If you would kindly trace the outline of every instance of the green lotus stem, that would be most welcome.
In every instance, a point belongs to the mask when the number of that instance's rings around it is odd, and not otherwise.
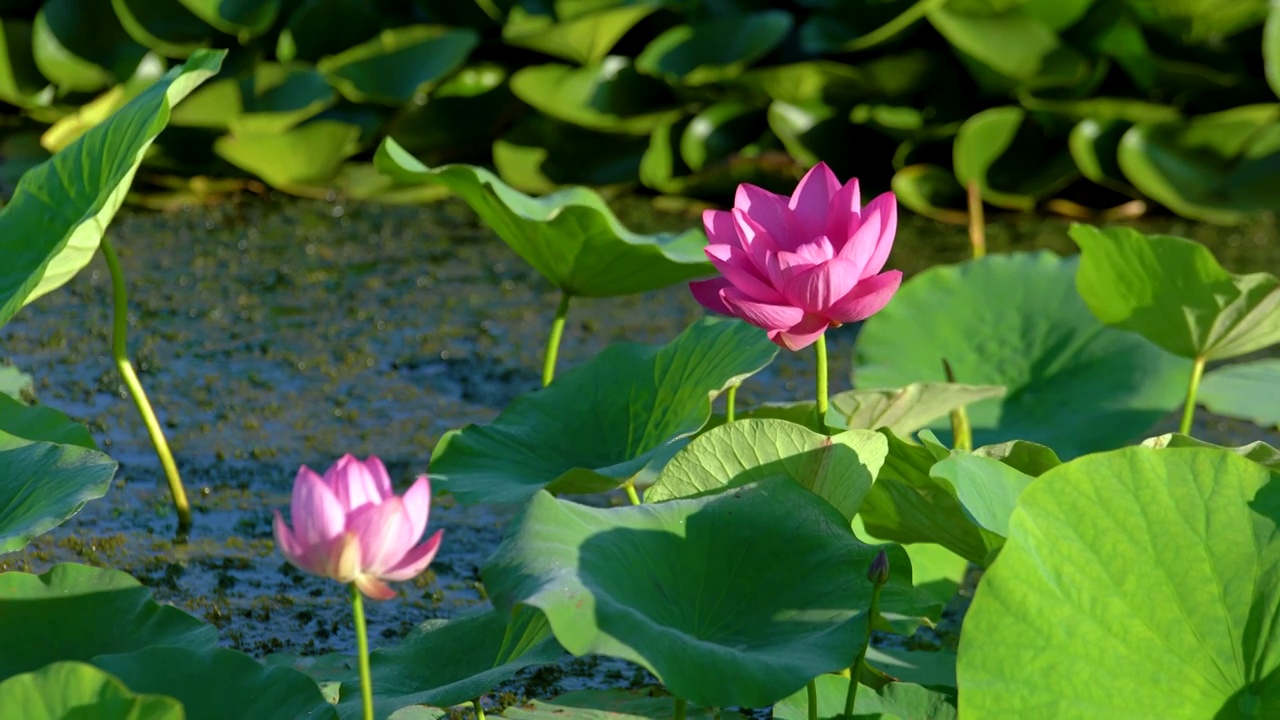
[[[482,705],[479,698],[477,698],[472,700],[472,704],[476,715],[476,720],[485,720],[486,716]]]
[[[729,387],[726,393],[726,411],[725,420],[726,424],[734,422],[735,418],[736,400],[736,395],[739,385],[735,384]]]
[[[571,296],[566,292],[562,292],[549,335],[545,354],[542,381],[544,387],[550,385],[554,378],[559,347],[564,329]]]
[[[687,702],[685,699],[677,697],[675,700],[674,712],[673,716],[674,720],[686,720]]]
[[[350,586],[351,601],[357,638],[357,648],[364,720],[374,720],[373,694],[366,623],[362,595],[353,582]]]
[[[865,659],[872,636],[874,621],[878,614],[878,607],[882,587],[882,583],[874,583],[872,595],[869,605],[867,628],[863,643],[853,664],[849,668],[850,682],[845,703],[844,716],[851,718],[853,714],[861,675],[865,665]]]
[[[816,381],[817,385],[816,414],[816,425],[818,432],[825,434],[826,430],[825,419],[829,404],[828,371],[828,365],[825,333],[819,336],[815,344],[816,356]]]
[[[1198,390],[1203,374],[1207,357],[1201,356],[1195,358],[1189,383],[1187,395],[1180,427],[1180,433],[1184,435],[1190,435],[1193,423]]]
[[[973,448],[972,428],[967,413],[966,407],[962,405],[950,413],[953,436],[953,448],[971,452]],[[954,372],[948,361],[943,359],[944,372],[948,382],[954,384],[956,380]]]
[[[110,242],[103,236],[100,246],[109,269],[113,290],[113,323],[112,352],[114,361],[143,421],[167,479],[173,502],[178,515],[178,534],[182,535],[191,528],[192,520],[191,510],[183,484],[167,441],[150,403],[128,356],[127,343],[127,313],[128,305],[127,290],[119,259]]]
[[[630,479],[625,482],[623,486],[629,499],[632,504],[637,506],[642,504],[642,501],[635,488],[633,481]]]
[[[818,720],[819,715],[818,710],[818,699],[816,683],[816,678],[810,680],[807,685],[808,720]]]
[[[985,225],[983,206],[980,189],[976,180],[971,180],[967,185],[968,232],[972,250],[972,257],[977,260],[986,256]]]

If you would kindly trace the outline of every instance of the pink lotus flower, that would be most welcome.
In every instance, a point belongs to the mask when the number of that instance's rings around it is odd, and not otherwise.
[[[391,480],[382,462],[375,455],[362,462],[348,453],[338,460],[322,477],[304,465],[299,469],[292,492],[291,507],[292,530],[286,525],[279,511],[275,512],[274,532],[277,545],[289,563],[307,572],[357,586],[360,591],[371,598],[388,600],[396,595],[384,582],[409,580],[421,573],[432,561],[440,544],[442,531],[437,531],[425,543],[417,544],[427,527],[431,499],[430,482],[422,475],[402,497],[394,494]]]
[[[710,241],[705,251],[723,277],[690,283],[695,300],[713,312],[735,316],[765,330],[772,341],[793,351],[810,346],[829,328],[864,319],[883,309],[901,284],[901,271],[880,272],[891,250],[896,229],[896,199],[888,192],[861,207],[857,178],[842,186],[827,165],[819,163],[804,176],[789,199],[746,183],[739,186],[732,211],[704,211],[703,220]]]

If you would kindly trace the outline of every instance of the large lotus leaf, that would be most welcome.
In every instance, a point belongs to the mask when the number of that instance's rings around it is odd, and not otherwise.
[[[446,620],[427,620],[397,644],[375,650],[370,659],[376,707],[380,716],[410,705],[420,704],[447,707],[466,702],[488,692],[523,668],[557,662],[565,656],[564,651],[554,639],[544,616],[532,608],[520,607],[513,613],[494,610]],[[359,706],[361,698],[359,681],[353,679],[343,684],[340,698],[343,706]]]
[[[904,650],[892,647],[880,648],[871,645],[868,649],[866,660],[872,666],[899,681],[932,687],[955,688],[956,684],[955,673],[956,653],[946,650]]]
[[[1049,716],[1057,718],[1224,718],[1269,717],[1280,711],[1280,689],[1276,681],[1280,645],[1273,620],[1280,611],[1280,486],[1267,469],[1235,454],[1219,450],[1130,448],[1078,459],[1046,473],[1024,493],[1010,523],[1010,537],[997,562],[985,574],[966,617],[960,642],[958,672],[961,716]]]
[[[643,471],[655,471],[683,445],[679,441],[697,431],[710,418],[712,397],[765,367],[777,352],[761,331],[736,320],[708,318],[696,322],[665,347],[619,342],[561,376],[550,386],[515,399],[491,424],[447,432],[434,449],[431,466],[433,480],[463,502],[522,502],[547,485],[554,491],[587,492],[610,488]]]
[[[1263,53],[1264,57],[1265,74],[1269,84],[1275,94],[1280,97],[1280,4],[1273,2],[1264,27]]]
[[[767,117],[769,127],[782,143],[789,154],[803,166],[810,166],[824,161],[841,177],[850,176],[851,158],[858,157],[860,162],[867,162],[855,149],[867,152],[867,147],[860,147],[853,137],[846,116],[831,106],[818,102],[795,104],[782,101],[774,101],[768,106]]]
[[[361,0],[304,0],[300,6],[290,14],[287,25],[282,29],[278,38],[276,56],[284,62],[295,61],[314,62],[327,55],[336,54],[374,37],[383,27],[383,18],[377,6]]]
[[[710,165],[725,160],[759,138],[766,129],[765,117],[759,108],[738,101],[725,101],[710,105],[691,118],[680,134],[679,146],[681,159],[692,171],[699,171]]]
[[[87,660],[102,654],[132,652],[149,646],[162,645],[204,651],[212,649],[218,640],[215,628],[178,609],[158,604],[152,599],[150,590],[124,572],[72,564],[58,564],[42,575],[14,572],[0,573],[0,633],[5,639],[6,652],[0,655],[0,678],[28,671],[58,660]]]
[[[507,71],[499,65],[484,63],[464,68],[436,88],[425,105],[410,104],[395,115],[386,128],[386,134],[394,138],[404,149],[432,165],[487,157],[494,140],[508,124],[510,113],[517,102],[507,86]]]
[[[1265,427],[1280,427],[1280,359],[1271,358],[1231,365],[1210,371],[1204,377],[1198,396],[1199,402],[1215,414],[1248,420]]]
[[[937,419],[977,401],[1005,397],[1006,390],[1003,386],[987,385],[969,385],[954,383],[913,383],[903,387],[888,389],[854,389],[831,396],[829,415],[834,414],[840,418],[840,427],[874,430],[885,426],[901,437],[924,428]]]
[[[207,93],[214,95],[207,102],[220,104],[209,115],[218,120],[193,123],[203,127],[224,125],[235,132],[256,133],[282,133],[332,107],[337,101],[337,95],[321,73],[311,66],[297,63],[282,64],[270,63],[259,63],[254,65],[252,73],[237,82],[238,98],[231,97],[231,91],[220,88],[220,82],[193,96],[193,104],[203,99],[199,96]]]
[[[40,72],[33,57],[32,38],[32,23],[0,17],[0,100],[21,108],[47,106],[52,102],[55,90]]]
[[[544,611],[560,644],[576,655],[599,654],[629,659],[653,671],[674,695],[702,705],[760,707],[789,695],[817,674],[848,667],[866,632],[866,611],[873,588],[864,571],[878,550],[855,540],[847,520],[824,501],[788,479],[776,478],[710,495],[615,509],[592,509],[538,492],[483,571],[486,587],[501,604],[529,604]],[[923,601],[907,583],[893,577],[880,596],[885,611],[913,611]]]
[[[0,427],[10,427],[16,420],[18,425],[13,432],[0,428],[0,554],[21,549],[33,538],[57,526],[79,511],[87,501],[104,496],[117,467],[116,462],[106,455],[89,448],[28,439],[28,435],[42,435],[54,431],[60,435],[70,434],[67,429],[50,427],[49,418],[28,413],[18,419],[10,416],[6,409],[11,403],[24,407],[4,395],[0,400]]]
[[[941,692],[910,683],[892,682],[877,690],[864,685],[859,688],[854,709],[854,720],[868,716],[892,716],[908,720],[955,720],[957,716],[955,695]],[[818,706],[816,717],[820,720],[845,720],[844,709],[850,679],[836,675],[824,675],[816,678]],[[773,706],[773,717],[777,720],[807,720],[816,716],[809,714],[807,690],[801,690]]]
[[[438,183],[448,187],[464,199],[489,226],[526,261],[553,284],[570,295],[601,297],[625,295],[648,291],[713,273],[702,251],[706,239],[698,229],[679,234],[639,235],[624,228],[597,193],[578,186],[535,199],[512,189],[487,170],[469,165],[449,165],[431,170],[414,158],[389,137],[379,149],[375,162],[378,169],[404,184]]]
[[[1077,289],[1089,308],[1104,323],[1139,334],[1167,351],[1190,358],[1224,359],[1246,354],[1280,342],[1280,280],[1265,272],[1238,276],[1223,269],[1208,248],[1192,240],[1162,235],[1147,235],[1128,227],[1099,228],[1076,223],[1069,232],[1083,252],[1077,275]]]
[[[1202,448],[1221,449],[1236,453],[1276,472],[1280,472],[1280,450],[1264,442],[1257,441],[1236,447],[1228,447],[1220,446],[1177,433],[1170,433],[1144,440],[1141,446],[1153,448]]]
[[[1218,44],[1225,38],[1244,30],[1259,25],[1267,15],[1268,0],[1241,0],[1227,4],[1220,4],[1212,0],[1180,0],[1174,3],[1163,0],[1127,0],[1127,4],[1132,8],[1143,23],[1153,25],[1187,43]]]
[[[1131,195],[1137,194],[1125,177],[1117,159],[1119,144],[1124,134],[1132,125],[1129,121],[1119,120],[1102,121],[1089,118],[1081,121],[1073,128],[1068,138],[1068,147],[1073,160],[1083,176],[1094,183]]]
[[[766,128],[764,109],[733,101],[725,101],[709,106],[697,114],[660,125],[651,134],[639,168],[639,179],[643,184],[662,193],[690,197],[722,198],[731,195],[741,183],[749,183],[769,189],[785,190],[795,184],[795,163],[776,149],[776,141]]]
[[[93,664],[120,679],[132,690],[177,698],[186,709],[186,720],[222,720],[226,718],[252,718],[256,720],[290,720],[301,717],[336,720],[338,714],[324,699],[316,683],[299,671],[284,667],[266,667],[249,655],[226,649],[195,650],[182,647],[149,647],[131,653],[100,655],[92,660]]]
[[[283,190],[295,190],[326,183],[336,176],[345,160],[359,151],[361,127],[340,121],[315,119],[282,133],[238,131],[218,139],[214,146],[215,152],[226,161],[258,176],[270,186]]]
[[[103,123],[91,129],[57,155],[25,174],[9,203],[0,212],[0,254],[6,261],[0,268],[0,326],[7,322],[27,303],[61,286],[86,265],[96,251],[105,229],[119,207],[147,148],[164,127],[171,107],[205,79],[217,71],[224,51],[195,53],[187,63],[171,71]]]
[[[52,408],[40,405],[28,406],[7,394],[2,394],[0,398],[0,430],[25,440],[76,446],[96,450],[97,446],[88,430],[82,425],[72,421],[64,414]]]
[[[826,500],[850,521],[855,517],[883,462],[888,450],[884,436],[868,430],[851,430],[828,437],[786,420],[745,419],[715,428],[699,436],[671,459],[645,494],[645,502],[658,502],[706,494],[772,477],[787,477]]]
[[[186,8],[206,22],[224,33],[237,36],[243,41],[263,34],[270,30],[275,23],[281,6],[281,0],[179,0]]]
[[[97,720],[184,720],[183,705],[175,699],[157,695],[141,695],[133,692],[117,679],[99,669],[85,663],[68,661],[53,663],[37,670],[12,676],[0,683],[0,706],[12,712],[21,711],[21,720],[74,720],[78,718]]]
[[[648,690],[634,691],[616,689],[612,690],[581,690],[567,693],[548,700],[534,700],[527,706],[514,706],[504,710],[502,717],[512,720],[564,720],[569,717],[575,720],[668,720],[675,717],[676,698],[667,695],[655,696]],[[694,706],[685,708],[685,717],[689,720],[745,720],[745,716],[733,711],[722,711],[717,708],[703,708]]]
[[[857,0],[841,0],[834,3],[821,3],[824,12],[815,13],[800,27],[799,42],[804,51],[814,55],[830,53],[862,51],[879,46],[900,36],[933,10],[945,4],[949,0],[911,0],[873,5]],[[895,14],[884,16],[878,11],[882,8]]]
[[[1119,163],[1125,175],[1136,188],[1180,215],[1221,224],[1242,224],[1259,213],[1273,210],[1280,205],[1280,191],[1272,180],[1280,166],[1280,104],[1246,106],[1191,118],[1182,122],[1142,123],[1128,130],[1119,144]]]
[[[133,76],[58,119],[40,137],[41,145],[52,154],[60,151],[82,135],[89,129],[101,123],[162,77],[166,69],[165,63],[153,54],[149,54],[138,66]]]
[[[946,359],[962,382],[1006,386],[1009,392],[1003,399],[979,401],[967,407],[976,445],[1024,438],[1053,448],[1064,457],[1117,447],[1139,436],[1182,402],[1191,362],[1168,354],[1136,335],[1102,325],[1080,299],[1075,288],[1076,261],[1041,252],[989,256],[951,266],[934,267],[905,282],[890,305],[865,322],[857,344],[856,385],[866,387],[899,387],[913,382],[946,380],[941,360]]]
[[[638,23],[661,7],[661,3],[653,0],[619,0],[601,5],[589,11],[566,18],[540,13],[531,13],[522,5],[513,6],[502,29],[502,39],[508,45],[530,49],[582,64],[590,64],[602,60],[625,34]]]
[[[891,188],[900,204],[913,212],[938,221],[963,225],[968,219],[965,188],[959,183],[950,169],[934,165],[921,163],[908,165],[895,172],[891,181]]]
[[[622,56],[610,56],[599,62],[580,67],[558,64],[552,64],[524,67],[512,75],[510,82],[512,91],[523,101],[546,115],[592,130],[645,136],[660,124],[681,115],[684,111],[676,106],[660,81],[635,72],[630,59]]]
[[[16,366],[6,365],[0,365],[0,393],[20,401],[26,394],[34,392],[34,379],[32,375],[24,372]]]
[[[1087,62],[1081,54],[1062,41],[1050,25],[1038,18],[1017,8],[995,13],[970,13],[958,3],[947,3],[930,10],[927,17],[937,31],[944,36],[956,52],[978,70],[977,79],[993,89],[998,87],[1059,85],[1069,87],[1087,72]],[[998,80],[983,82],[988,73],[994,73]]]
[[[398,107],[418,98],[460,67],[479,42],[477,32],[464,28],[451,28],[429,25],[408,25],[384,31],[375,38],[338,54],[321,59],[316,68],[350,101],[358,103],[377,103]]]
[[[542,115],[532,114],[526,116],[492,144],[493,162],[501,179],[516,189],[532,193],[550,193],[565,185],[604,185],[634,182],[638,173],[643,173],[642,158],[649,143],[644,137],[621,136],[591,131]]]
[[[1078,173],[1069,151],[1060,143],[1048,137],[1047,129],[1037,124],[1021,107],[1007,106],[988,109],[974,115],[963,124],[957,134],[953,148],[953,159],[956,176],[962,185],[976,180],[984,200],[996,206],[1021,210],[1031,209],[1035,204],[1062,189],[1077,177]]]
[[[32,51],[34,60],[41,73],[56,85],[62,93],[98,91],[131,76],[147,49],[133,42],[120,23],[110,4],[101,0],[48,0],[42,6],[36,17],[32,32]]]
[[[738,74],[778,46],[789,33],[793,23],[791,14],[784,10],[768,10],[752,13],[729,15],[711,21],[677,26],[666,31],[650,42],[635,60],[636,70],[676,83],[703,85],[718,82]]]
[[[134,41],[166,57],[185,58],[198,49],[208,47],[215,37],[214,29],[181,4],[172,0],[111,0],[111,4],[122,27]]]
[[[753,68],[725,81],[726,85],[750,94],[752,103],[765,104],[774,100],[800,105],[815,103],[846,107],[860,100],[896,101],[907,102],[947,72],[939,67],[943,57],[924,49],[914,49],[900,53],[867,59],[856,66],[832,61],[816,60]]]

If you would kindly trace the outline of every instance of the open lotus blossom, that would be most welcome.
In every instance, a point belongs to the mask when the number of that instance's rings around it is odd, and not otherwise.
[[[406,581],[420,574],[432,561],[440,545],[442,530],[418,545],[427,527],[431,497],[430,483],[424,475],[402,496],[396,495],[384,464],[374,455],[363,462],[349,454],[342,457],[321,476],[305,466],[299,469],[292,492],[291,507],[292,530],[284,521],[279,511],[275,512],[274,533],[278,547],[289,562],[304,571],[356,586],[363,594],[375,599],[388,599],[396,595],[384,581]]]
[[[710,243],[704,250],[723,277],[690,283],[696,301],[715,313],[735,316],[765,330],[772,341],[795,352],[812,344],[829,328],[864,319],[883,309],[901,284],[901,271],[881,272],[893,245],[897,219],[896,199],[891,193],[882,194],[862,208],[857,178],[842,186],[828,166],[820,162],[805,175],[789,198],[746,183],[739,186],[732,211],[706,211],[702,217]]]

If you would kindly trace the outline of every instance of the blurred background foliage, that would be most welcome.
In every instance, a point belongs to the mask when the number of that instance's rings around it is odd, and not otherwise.
[[[0,191],[10,189],[24,170],[70,142],[198,47],[229,48],[223,72],[180,105],[139,171],[138,199],[159,206],[264,185],[291,193],[414,202],[443,191],[435,187],[398,187],[372,169],[372,151],[388,134],[429,165],[462,162],[490,166],[517,188],[540,193],[561,184],[620,185],[720,202],[742,181],[783,189],[820,158],[842,176],[857,174],[871,192],[892,187],[909,209],[944,220],[962,219],[966,185],[975,182],[987,204],[1015,210],[1043,207],[1082,214],[1141,198],[1191,218],[1232,225],[1280,207],[1280,0],[464,0],[0,0]]]

